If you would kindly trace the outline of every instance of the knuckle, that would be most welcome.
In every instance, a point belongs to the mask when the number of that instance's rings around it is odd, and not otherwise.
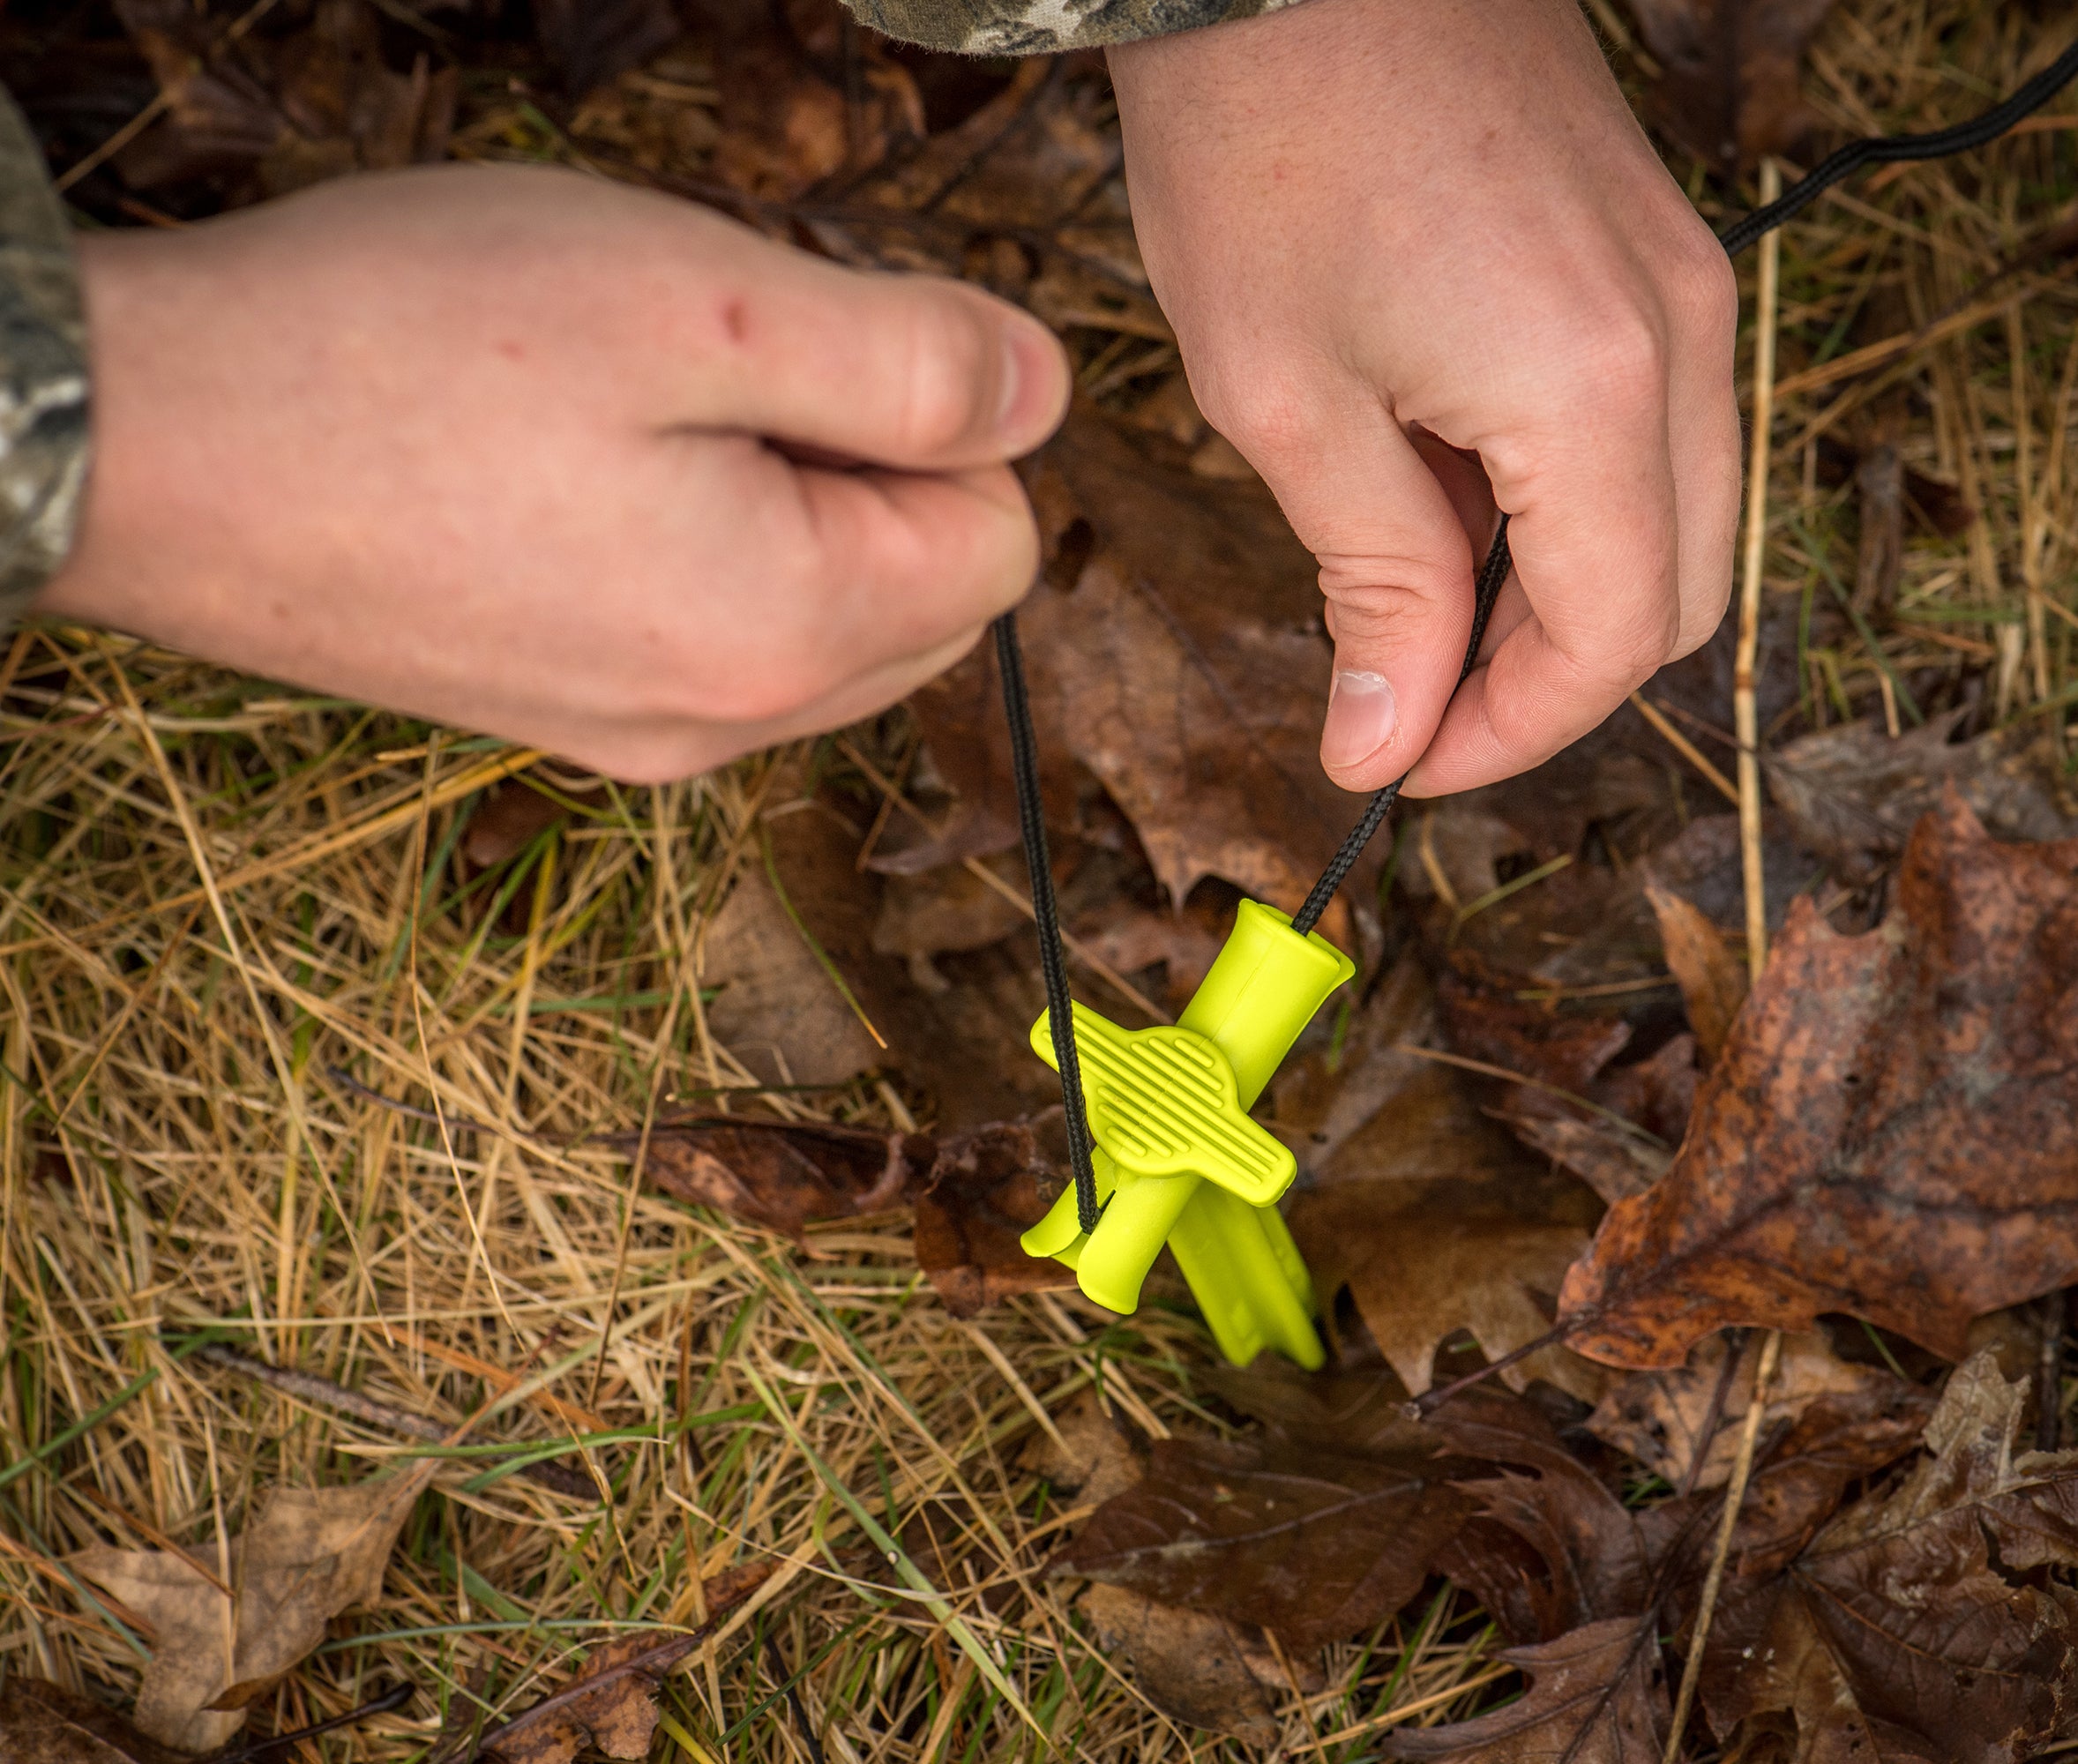
[[[1200,406],[1207,422],[1251,459],[1272,459],[1303,444],[1310,428],[1309,402],[1297,384],[1267,372],[1250,372],[1237,376],[1221,375],[1209,387]]]
[[[1721,345],[1728,351],[1737,333],[1738,299],[1737,279],[1730,258],[1712,235],[1699,229],[1684,229],[1683,237],[1670,255],[1668,275],[1670,303],[1680,322],[1715,348]]]
[[[1626,313],[1604,316],[1580,344],[1577,365],[1593,397],[1603,402],[1628,407],[1656,404],[1663,400],[1667,381],[1668,349],[1663,330],[1645,311],[1634,310]]]

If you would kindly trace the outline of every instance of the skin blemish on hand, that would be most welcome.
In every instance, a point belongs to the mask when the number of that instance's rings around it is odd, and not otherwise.
[[[727,301],[721,308],[721,315],[723,329],[732,343],[740,345],[746,340],[750,326],[747,303],[738,296]]]
[[[497,341],[494,346],[497,352],[507,360],[520,362],[525,359],[527,351],[524,345],[516,340],[506,339]]]

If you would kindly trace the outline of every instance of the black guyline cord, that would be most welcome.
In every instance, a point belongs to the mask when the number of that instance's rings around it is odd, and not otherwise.
[[[1079,1221],[1084,1232],[1094,1230],[1100,1215],[1087,1114],[1072,1026],[1072,1008],[1041,804],[1036,742],[1013,610],[999,616],[993,625],[1019,803],[1021,837],[1031,883],[1050,1035],[1060,1077]],[[1837,150],[1774,202],[1740,219],[1717,235],[1728,255],[1734,257],[1807,207],[1827,189],[1871,164],[1933,160],[1970,151],[1995,141],[2078,77],[2078,40],[2054,61],[1997,105],[1975,118],[1932,133],[1863,138]],[[1312,931],[1397,800],[1405,775],[1378,790],[1290,923],[1303,935]],[[1512,566],[1504,513],[1477,579],[1471,632],[1459,684],[1474,670],[1491,611]]]

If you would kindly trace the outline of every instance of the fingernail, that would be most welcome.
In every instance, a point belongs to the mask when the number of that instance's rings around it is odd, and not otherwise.
[[[1396,723],[1397,709],[1394,688],[1383,676],[1372,672],[1350,669],[1335,673],[1320,742],[1323,765],[1332,771],[1348,770],[1371,757],[1389,741]]]
[[[995,431],[999,434],[1013,431],[1026,379],[1020,354],[1014,334],[1006,332],[1002,341],[1002,357],[998,403],[995,419]]]

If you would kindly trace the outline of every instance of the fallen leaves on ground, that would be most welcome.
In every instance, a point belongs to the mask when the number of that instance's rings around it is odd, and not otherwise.
[[[1349,1031],[1341,1062],[1332,1072],[1324,1054],[1297,1062],[1276,1091],[1277,1119],[1308,1165],[1309,1183],[1289,1206],[1289,1221],[1325,1304],[1345,1285],[1373,1341],[1413,1394],[1431,1388],[1439,1347],[1462,1329],[1494,1360],[1548,1334],[1558,1289],[1567,1269],[1585,1248],[1598,1207],[1578,1184],[1540,1167],[1478,1108],[1461,1073],[1396,1046],[1430,1020],[1425,983],[1410,966],[1379,992]],[[1601,1392],[1602,1373],[1558,1346],[1541,1350],[1502,1374],[1516,1388],[1540,1376],[1591,1401]]]
[[[1156,1600],[1126,1587],[1097,1583],[1077,1601],[1106,1651],[1121,1655],[1132,1664],[1137,1687],[1157,1709],[1180,1722],[1265,1747],[1274,1743],[1281,1729],[1274,1709],[1291,1686],[1260,1637],[1230,1621]]]
[[[1178,903],[1202,877],[1216,876],[1267,901],[1294,910],[1360,806],[1326,781],[1316,755],[1330,662],[1312,558],[1293,536],[1266,490],[1203,480],[1156,463],[1102,415],[1081,409],[1043,453],[1035,501],[1053,528],[1056,567],[1020,610],[1034,710],[1056,816],[1073,826],[1071,760],[1087,766],[1132,823],[1158,879]],[[981,650],[913,700],[938,768],[961,797],[962,818],[931,849],[940,861],[1002,846],[1015,838],[1014,803],[992,654]]]
[[[118,0],[116,11],[158,82],[165,115],[116,154],[115,166],[129,187],[150,192],[204,178],[221,181],[230,203],[281,195],[329,177],[358,170],[389,168],[444,157],[455,109],[459,73],[421,53],[404,71],[391,67],[382,55],[378,14],[358,0],[325,0],[307,12],[308,26],[284,38],[232,34],[183,0]]]
[[[1721,1734],[1777,1710],[1795,1714],[1800,1758],[1956,1760],[1982,1764],[2024,1758],[2067,1730],[2078,1693],[2078,1592],[2047,1571],[2078,1567],[2078,1453],[2015,1453],[2026,1387],[2003,1379],[1987,1355],[1957,1368],[1925,1431],[1926,1453],[1893,1490],[1848,1506],[1784,1562],[1754,1561],[1753,1539],[1740,1551],[1707,1646],[1701,1688],[1711,1724]]]
[[[389,1552],[412,1506],[430,1481],[436,1466],[428,1464],[342,1487],[275,1490],[256,1521],[230,1543],[228,1597],[214,1561],[166,1550],[126,1551],[103,1545],[73,1554],[68,1563],[79,1574],[110,1592],[152,1626],[153,1656],[144,1671],[135,1718],[139,1731],[184,1752],[201,1752],[222,1745],[244,1723],[247,1708],[324,1640],[326,1622],[342,1611],[378,1599]]]
[[[1596,1437],[1624,1452],[1672,1486],[1722,1487],[1730,1475],[1750,1400],[1762,1337],[1749,1331],[1737,1357],[1722,1334],[1700,1342],[1679,1369],[1633,1374],[1608,1390],[1586,1424]],[[1763,1434],[1800,1417],[1820,1398],[1878,1390],[1901,1393],[1912,1390],[1888,1371],[1842,1360],[1821,1333],[1785,1336],[1765,1404]]]
[[[1894,1330],[1948,1358],[1961,1358],[1972,1317],[2056,1289],[2078,1273],[2078,1158],[2069,1130],[2070,1101],[2078,1074],[2078,842],[1999,845],[1954,794],[1915,830],[1897,880],[1895,909],[1879,929],[1854,938],[1832,932],[1808,901],[1795,909],[1715,1067],[1703,1081],[1691,1132],[1666,1176],[1644,1193],[1614,1206],[1566,1282],[1560,1309],[1573,1348],[1613,1365],[1679,1366],[1693,1342],[1730,1323],[1805,1331],[1821,1312],[1843,1311]]]
[[[1727,177],[1750,169],[1768,154],[1783,152],[1796,145],[1813,121],[1800,92],[1801,60],[1806,46],[1831,10],[1835,0],[1628,0],[1646,47],[1661,65],[1661,75],[1648,96],[1652,116],[1665,133]]]
[[[710,1117],[660,1124],[651,1130],[645,1150],[639,1132],[604,1135],[600,1142],[631,1157],[643,1155],[643,1178],[648,1185],[691,1204],[712,1207],[801,1239],[808,1222],[886,1211],[904,1204],[915,1185],[928,1177],[938,1153],[935,1144],[925,1136],[883,1132],[812,1122],[781,1122],[731,1117]]]
[[[186,1755],[145,1737],[113,1711],[49,1682],[28,1678],[16,1671],[0,1688],[0,1755],[11,1764],[186,1764]]]

